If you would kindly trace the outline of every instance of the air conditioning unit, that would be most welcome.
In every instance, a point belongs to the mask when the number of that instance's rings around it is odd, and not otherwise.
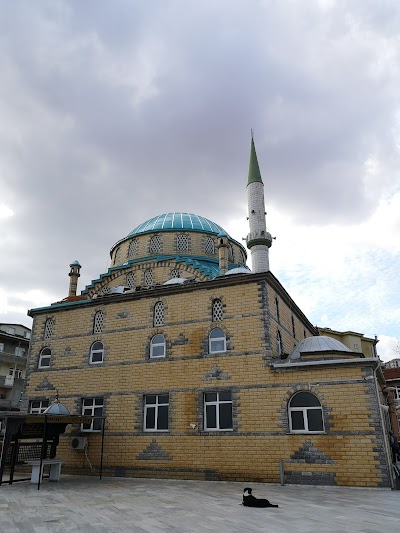
[[[86,449],[88,445],[87,438],[85,437],[72,437],[70,444],[70,448],[74,450],[84,450]]]

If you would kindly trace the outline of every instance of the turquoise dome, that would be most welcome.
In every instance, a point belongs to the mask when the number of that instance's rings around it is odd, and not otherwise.
[[[217,235],[222,232],[230,238],[220,226],[204,217],[189,213],[174,212],[164,214],[154,217],[139,225],[126,236],[131,237],[142,234],[160,231],[184,230],[210,233]]]

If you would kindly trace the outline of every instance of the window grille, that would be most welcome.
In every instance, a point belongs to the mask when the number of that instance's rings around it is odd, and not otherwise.
[[[229,262],[234,263],[234,253],[232,245],[229,242],[228,245],[228,260]]]
[[[136,240],[131,241],[129,245],[128,250],[127,257],[130,258],[135,257],[138,255],[139,249],[139,245],[138,240],[134,239]]]
[[[170,274],[171,278],[178,278],[180,277],[180,273],[179,270],[175,269],[173,269]]]
[[[214,255],[215,253],[215,249],[214,240],[210,237],[206,237],[204,249],[205,253],[210,255]]]
[[[155,304],[154,308],[153,325],[156,326],[161,326],[164,324],[165,312],[164,306],[163,302],[160,301]]]
[[[212,301],[212,320],[213,322],[220,321],[223,319],[223,305],[221,301],[222,300],[216,299]]]
[[[316,396],[309,392],[297,392],[291,399],[288,407],[290,431],[293,433],[302,433],[323,432],[324,428],[321,404]]]
[[[93,333],[99,333],[103,332],[104,326],[104,315],[103,311],[97,311],[94,317]]]
[[[153,285],[153,273],[151,269],[149,269],[144,272],[144,277],[143,282],[144,286],[148,286],[146,287]]]
[[[101,288],[100,293],[101,295],[105,295],[109,293],[110,291],[109,287],[107,286],[105,286]]]
[[[161,248],[161,237],[157,235],[152,237],[151,238],[149,244],[149,252],[152,253],[159,253],[162,251]]]
[[[135,289],[136,286],[135,281],[135,277],[133,272],[131,272],[127,274],[126,278],[126,282],[127,286],[131,289]]]
[[[176,238],[176,247],[177,251],[188,251],[189,249],[189,240],[187,235],[179,233]]]
[[[114,264],[116,264],[120,262],[121,258],[121,251],[120,247],[118,247],[115,252],[114,259]]]
[[[48,339],[52,337],[53,333],[54,325],[53,319],[49,318],[48,318],[45,323],[44,338],[44,339]]]

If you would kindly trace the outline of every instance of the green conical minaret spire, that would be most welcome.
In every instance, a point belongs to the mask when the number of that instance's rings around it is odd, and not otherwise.
[[[257,156],[254,143],[253,131],[251,131],[251,143],[250,160],[249,165],[248,184],[255,182],[259,182],[264,183],[262,182],[261,173],[259,167]]]

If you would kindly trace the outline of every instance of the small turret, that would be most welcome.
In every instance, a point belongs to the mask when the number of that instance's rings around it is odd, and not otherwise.
[[[70,276],[69,292],[68,296],[76,296],[78,281],[79,276],[80,278],[80,271],[81,267],[80,263],[76,260],[69,265],[70,267],[69,277]]]
[[[248,182],[247,186],[248,198],[248,216],[250,231],[246,238],[247,248],[251,251],[252,261],[252,269],[253,273],[269,271],[269,249],[272,243],[272,238],[266,227],[264,196],[264,186],[262,180],[258,162],[254,142],[253,133],[252,131]]]

